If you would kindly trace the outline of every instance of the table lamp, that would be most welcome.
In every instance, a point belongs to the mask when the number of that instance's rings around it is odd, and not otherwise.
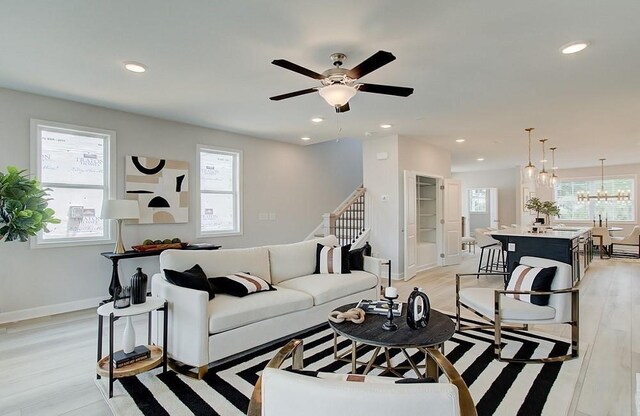
[[[114,252],[120,254],[126,252],[122,239],[122,224],[124,219],[138,219],[140,215],[138,201],[134,200],[108,200],[104,202],[102,209],[101,218],[106,219],[115,219],[117,224],[117,239]]]

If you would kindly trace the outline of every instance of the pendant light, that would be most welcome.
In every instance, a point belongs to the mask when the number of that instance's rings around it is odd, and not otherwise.
[[[532,164],[531,159],[531,131],[535,129],[533,128],[527,128],[524,130],[528,132],[528,160],[529,158],[528,164],[525,168],[525,175],[530,179],[534,178],[536,167],[535,169],[535,165]]]
[[[542,143],[542,170],[538,173],[537,178],[537,183],[542,186],[547,186],[549,183],[550,176],[546,170],[545,167],[545,142],[549,139],[542,139],[538,140]]]
[[[557,183],[558,179],[558,177],[556,174],[557,167],[555,163],[555,151],[558,147],[551,147],[550,149],[552,152],[552,175],[550,179],[550,188],[554,188]]]

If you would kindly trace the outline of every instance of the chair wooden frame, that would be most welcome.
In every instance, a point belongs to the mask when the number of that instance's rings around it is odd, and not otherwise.
[[[478,273],[465,273],[461,274],[456,274],[456,331],[460,332],[464,330],[475,329],[494,329],[494,355],[497,360],[502,362],[525,363],[544,363],[565,361],[579,357],[579,288],[571,288],[547,291],[521,291],[501,289],[494,290],[494,314],[493,319],[484,315],[461,301],[459,296],[460,288],[460,278],[466,276],[476,276]],[[571,294],[571,321],[561,323],[571,325],[571,354],[534,359],[506,358],[502,356],[502,348],[501,341],[503,329],[510,329],[529,330],[528,324],[506,326],[502,324],[502,319],[500,315],[502,296],[509,294],[542,295]],[[461,306],[477,315],[490,323],[483,325],[462,325],[461,320]],[[487,273],[485,274],[500,275],[505,276],[505,283],[507,273]],[[537,323],[532,320],[531,324]]]
[[[470,393],[466,384],[460,375],[454,367],[440,351],[434,348],[427,348],[427,352],[446,376],[450,383],[454,384],[458,389],[458,393],[461,416],[477,416],[477,412]],[[287,344],[271,359],[267,365],[270,368],[280,368],[286,359],[292,357],[292,368],[299,370],[303,369],[303,341],[300,339],[293,339]],[[262,375],[255,386],[251,398],[247,414],[247,416],[261,416],[262,406]]]

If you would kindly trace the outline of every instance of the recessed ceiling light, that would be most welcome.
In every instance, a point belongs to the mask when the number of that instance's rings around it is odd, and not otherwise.
[[[308,141],[312,139],[309,137],[301,137],[300,139],[304,141]]]
[[[567,44],[561,47],[561,52],[564,54],[571,54],[579,52],[583,50],[589,46],[589,43],[585,41],[576,41]]]
[[[455,140],[457,143],[461,143],[465,142],[465,139],[457,139]]]
[[[315,117],[311,119],[312,122],[316,123],[320,123],[325,120],[324,119],[320,117]]]
[[[484,158],[477,158],[477,161],[481,162],[485,160]]]
[[[390,124],[380,124],[380,128],[384,129],[388,129],[392,127],[392,125]]]
[[[144,72],[148,69],[145,65],[138,62],[128,61],[129,62],[124,62],[124,67],[129,71],[136,73],[142,73]]]

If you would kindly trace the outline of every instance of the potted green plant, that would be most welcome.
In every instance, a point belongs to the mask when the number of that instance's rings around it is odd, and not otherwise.
[[[537,197],[531,197],[527,202],[525,206],[528,210],[535,211],[536,215],[535,222],[544,224],[544,218],[540,218],[540,212],[541,214],[543,208],[543,204],[541,200]]]
[[[29,178],[25,170],[19,170],[15,167],[11,166],[7,168],[7,173],[0,172],[0,241],[12,241],[16,240],[27,241],[30,236],[34,236],[41,230],[48,232],[47,225],[60,223],[60,220],[54,217],[54,210],[48,207],[48,189],[42,189],[37,180]]]
[[[544,201],[541,208],[540,212],[545,215],[546,219],[546,224],[550,224],[550,216],[559,217],[560,211],[559,207],[557,206],[556,202],[552,201]]]

